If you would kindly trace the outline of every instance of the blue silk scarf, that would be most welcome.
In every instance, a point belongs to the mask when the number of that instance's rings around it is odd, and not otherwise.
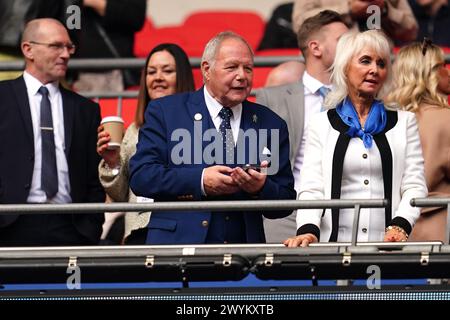
[[[373,142],[373,136],[383,131],[386,125],[387,119],[386,111],[383,103],[378,100],[374,100],[365,123],[364,130],[359,121],[357,113],[353,104],[347,96],[343,102],[338,105],[336,110],[341,119],[349,128],[346,134],[352,137],[357,137],[361,138],[366,149],[371,149]]]

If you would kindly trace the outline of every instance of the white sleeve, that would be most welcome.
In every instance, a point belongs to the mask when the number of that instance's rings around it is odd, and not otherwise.
[[[424,163],[418,128],[415,116],[412,112],[407,115],[407,122],[406,137],[407,141],[406,145],[405,166],[400,186],[400,191],[401,199],[398,208],[394,215],[405,218],[410,224],[412,228],[420,214],[420,208],[411,206],[409,201],[413,198],[422,198],[427,197],[428,193],[424,173]]]
[[[324,120],[323,116],[317,115],[312,118],[305,131],[306,137],[304,159],[303,165],[300,171],[300,185],[298,197],[298,200],[323,200],[325,192],[325,184],[322,169],[323,150],[324,146],[320,138],[320,132],[323,132]],[[299,209],[297,212],[296,223],[297,221],[297,229],[306,224],[315,224],[320,230],[320,222],[323,209]]]

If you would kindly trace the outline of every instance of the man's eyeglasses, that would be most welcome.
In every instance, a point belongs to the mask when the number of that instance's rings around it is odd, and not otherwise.
[[[43,43],[34,41],[30,41],[31,44],[41,45],[45,45],[46,46],[52,50],[56,51],[59,53],[63,52],[64,48],[66,48],[69,53],[70,54],[74,54],[76,50],[76,46],[73,44],[53,43]]]
[[[428,48],[432,45],[432,40],[427,38],[428,37],[424,37],[422,44],[422,54],[424,57],[426,53]]]

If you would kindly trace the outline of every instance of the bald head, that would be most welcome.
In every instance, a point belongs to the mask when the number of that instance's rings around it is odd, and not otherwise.
[[[45,39],[48,30],[58,28],[56,29],[63,30],[67,33],[66,29],[62,23],[55,19],[47,18],[43,18],[41,19],[36,19],[29,21],[26,25],[22,35],[22,42],[39,40],[39,38],[44,37]]]
[[[26,63],[26,71],[44,84],[56,81],[64,77],[67,69],[67,65],[70,58],[70,55],[74,53],[75,48],[71,41],[67,31],[63,24],[56,20],[46,18],[44,19],[36,19],[31,21],[27,24],[23,33],[21,47]]]

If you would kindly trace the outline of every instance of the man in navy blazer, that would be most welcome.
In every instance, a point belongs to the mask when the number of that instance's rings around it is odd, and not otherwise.
[[[130,159],[130,187],[136,195],[152,198],[156,201],[201,200],[295,199],[294,181],[289,160],[289,139],[286,122],[268,108],[245,100],[251,92],[253,73],[253,53],[247,42],[240,36],[231,32],[222,32],[209,41],[205,48],[201,65],[205,86],[196,92],[174,95],[152,101],[146,110],[144,126],[140,130],[136,154]],[[153,212],[149,222],[146,243],[155,244],[244,243],[265,243],[262,217],[279,218],[289,215],[290,211],[264,211],[255,212],[220,212],[200,211],[178,212]],[[261,170],[240,168],[246,164],[261,165]]]
[[[96,152],[97,130],[100,120],[100,110],[98,105],[83,97],[60,86],[58,80],[65,76],[68,61],[75,48],[72,43],[64,26],[55,19],[37,19],[28,23],[24,31],[21,47],[26,61],[24,75],[14,80],[0,82],[0,134],[2,141],[0,156],[0,204],[95,202],[104,202],[105,194],[99,182],[97,167],[100,159]],[[85,245],[98,243],[102,228],[103,214],[66,214],[0,215],[0,246],[69,245]],[[42,110],[44,99],[50,107],[51,125],[43,125]],[[43,182],[51,176],[57,176],[51,185],[52,193]],[[47,152],[44,148],[44,141],[48,141],[53,147],[53,152]],[[56,172],[46,171],[52,161],[57,165],[52,167]],[[51,132],[50,140],[43,136]]]

